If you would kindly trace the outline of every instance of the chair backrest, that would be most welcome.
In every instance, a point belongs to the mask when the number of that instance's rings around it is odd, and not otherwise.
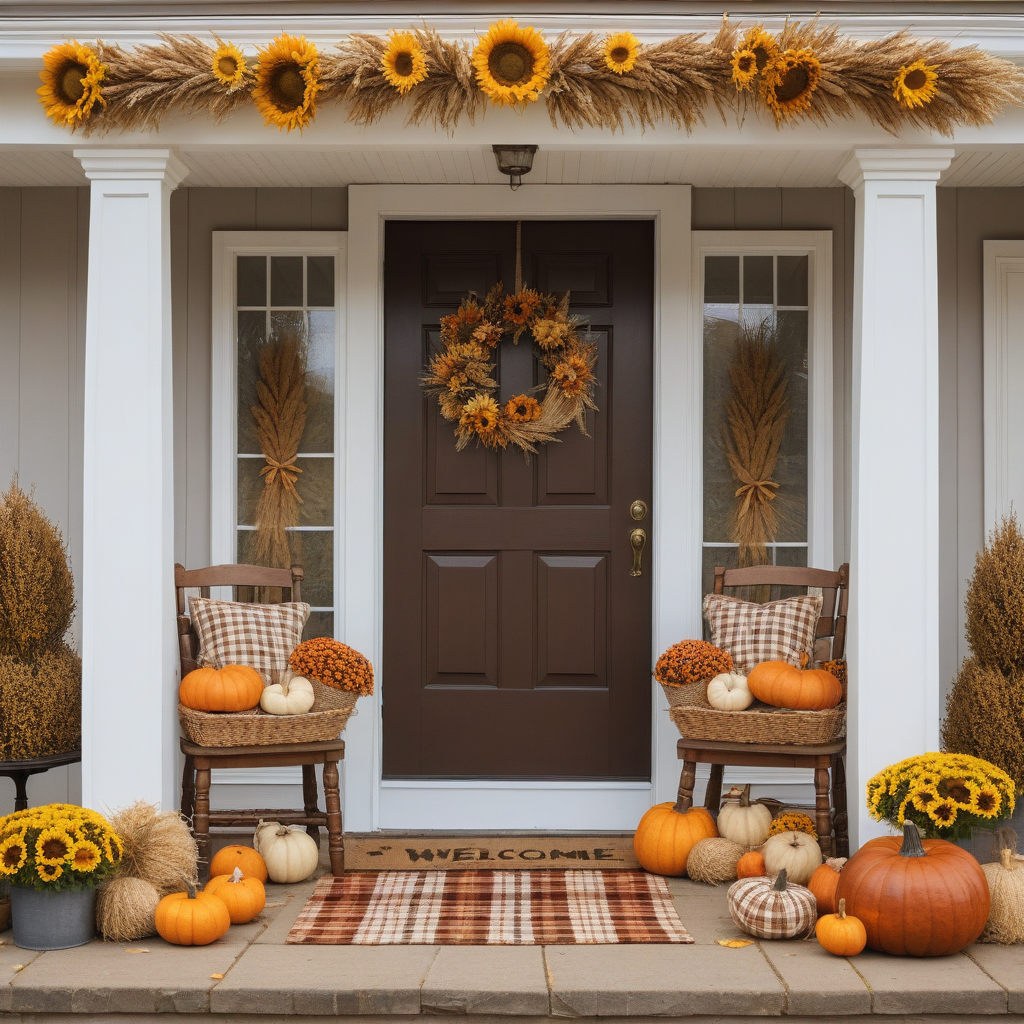
[[[723,594],[727,588],[769,588],[770,599],[774,599],[783,588],[820,588],[823,599],[822,609],[816,630],[816,641],[830,641],[830,656],[834,659],[843,659],[845,650],[849,593],[849,563],[844,563],[835,571],[805,567],[777,566],[772,565],[730,569],[716,565],[714,572],[714,593]]]
[[[289,569],[236,564],[221,565],[191,570],[186,570],[181,564],[175,564],[176,617],[179,653],[182,678],[198,666],[199,640],[188,614],[186,590],[198,589],[200,596],[209,598],[211,587],[233,587],[233,600],[247,602],[266,603],[267,589],[280,589],[281,601],[301,601],[301,582],[304,576],[302,566],[294,565]]]

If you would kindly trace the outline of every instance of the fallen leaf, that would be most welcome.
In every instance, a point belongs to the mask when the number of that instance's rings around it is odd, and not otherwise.
[[[124,952],[132,954],[148,953],[151,951],[147,948],[137,947],[124,947]]]
[[[18,965],[13,965],[12,970],[16,972],[23,970],[26,965],[22,964],[16,964]]]
[[[225,977],[223,973],[215,973],[210,975],[210,978],[216,980],[221,980]]]
[[[285,905],[285,901],[277,901],[275,902],[271,902],[265,903],[264,907],[265,909],[269,908],[280,907]]]
[[[731,948],[742,948],[753,944],[752,940],[745,940],[731,939],[729,940],[716,940],[716,943],[724,947]]]

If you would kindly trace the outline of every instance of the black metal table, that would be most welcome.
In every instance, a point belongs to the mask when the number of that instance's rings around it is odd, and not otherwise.
[[[7,761],[0,761],[0,776],[13,779],[16,787],[15,811],[28,808],[27,783],[29,776],[42,773],[52,768],[79,762],[81,761],[81,750],[74,750],[63,753],[30,759]]]

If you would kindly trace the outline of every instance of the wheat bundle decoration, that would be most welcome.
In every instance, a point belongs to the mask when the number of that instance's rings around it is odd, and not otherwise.
[[[876,40],[854,40],[818,20],[788,22],[775,36],[758,24],[742,32],[727,19],[710,39],[696,32],[645,45],[631,32],[561,34],[550,44],[538,30],[509,19],[493,24],[475,43],[443,39],[431,28],[349,36],[326,54],[305,38],[283,34],[257,50],[255,66],[232,43],[163,34],[161,44],[126,49],[98,41],[92,47],[72,40],[57,45],[45,55],[39,95],[48,117],[61,126],[90,132],[155,127],[170,112],[224,117],[252,101],[270,126],[302,130],[313,122],[319,103],[344,102],[349,120],[367,126],[404,104],[408,124],[430,123],[451,134],[464,115],[471,123],[486,103],[522,109],[543,98],[553,124],[622,130],[627,122],[645,128],[666,121],[691,131],[712,107],[724,118],[734,112],[740,125],[747,109],[773,119],[777,126],[802,118],[823,124],[860,113],[895,136],[906,128],[921,128],[949,136],[958,125],[986,125],[1006,106],[1024,104],[1024,69],[972,46],[953,48],[947,41],[919,39],[902,30]]]

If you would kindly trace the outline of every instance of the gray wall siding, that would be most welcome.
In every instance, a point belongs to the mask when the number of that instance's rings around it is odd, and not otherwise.
[[[40,188],[0,188],[0,377],[0,486],[5,491],[15,471],[23,488],[34,487],[36,500],[60,529],[67,544],[77,587],[80,575],[81,557],[83,388],[89,188]],[[59,768],[29,780],[29,797],[34,802],[78,802],[81,791],[79,767]],[[0,814],[13,810],[13,783],[0,782]],[[78,648],[77,623],[69,641]]]

